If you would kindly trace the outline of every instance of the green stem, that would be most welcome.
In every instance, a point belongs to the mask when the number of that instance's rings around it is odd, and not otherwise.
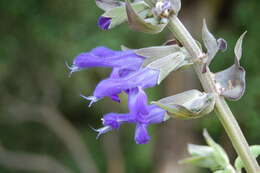
[[[257,163],[256,159],[253,158],[249,150],[249,146],[239,126],[237,121],[231,111],[224,98],[218,94],[215,88],[214,81],[209,71],[205,73],[202,73],[202,65],[195,62],[193,66],[197,76],[198,76],[203,87],[206,92],[211,92],[216,94],[216,102],[215,111],[218,117],[226,131],[235,149],[242,160],[248,173],[259,173],[260,169]],[[193,58],[198,58],[203,57],[204,54],[194,39],[181,22],[176,16],[171,18],[168,26],[175,36],[186,48]]]

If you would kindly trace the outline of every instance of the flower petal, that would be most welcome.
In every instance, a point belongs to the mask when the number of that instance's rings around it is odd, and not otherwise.
[[[167,119],[167,115],[166,110],[163,109],[155,105],[149,105],[148,107],[149,111],[149,115],[146,118],[147,122],[150,124],[155,124],[160,123],[166,120],[164,119]]]
[[[147,130],[147,125],[145,124],[137,124],[135,134],[135,140],[137,144],[147,144],[149,142],[150,138],[150,137]]]
[[[137,87],[146,88],[155,86],[157,84],[157,80],[160,73],[156,70],[146,69],[142,69],[135,72],[131,73],[125,77],[121,78],[109,78],[102,81],[98,84],[95,90],[93,95],[98,98],[102,98],[107,96],[112,98],[112,95],[114,98],[114,96],[119,94],[123,91],[127,91]]]
[[[134,116],[138,122],[142,123],[146,123],[146,119],[145,118],[149,113],[147,102],[147,98],[146,93],[140,88],[142,87],[137,87],[139,88],[133,88],[129,93],[128,104],[129,110],[132,116]]]
[[[112,20],[110,17],[106,17],[100,16],[98,20],[98,24],[99,28],[101,28],[103,30],[108,30],[111,23],[111,19]]]
[[[115,75],[117,73],[113,73],[113,76],[121,77],[126,75],[125,71],[135,71],[139,69],[143,62],[143,57],[136,54],[131,50],[125,51],[116,51],[109,49],[105,47],[98,47],[94,49],[93,49],[89,52],[80,54],[74,59],[73,64],[70,68],[71,72],[73,72],[88,68],[95,67],[104,67],[117,68],[117,72],[121,74]]]
[[[105,115],[104,116],[102,120],[103,120],[103,125],[106,126],[110,126],[115,129],[119,128],[120,126],[123,122],[127,122],[131,120],[131,118],[129,114],[123,114],[113,113],[109,113]]]

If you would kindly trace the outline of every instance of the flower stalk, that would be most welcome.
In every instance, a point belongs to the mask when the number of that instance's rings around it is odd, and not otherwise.
[[[219,95],[215,87],[214,80],[211,75],[209,69],[206,73],[202,73],[203,65],[198,63],[194,63],[193,67],[205,91],[208,92],[215,93],[216,99],[215,111],[218,117],[230,139],[236,151],[240,157],[243,162],[248,173],[256,173],[260,171],[260,169],[257,163],[256,159],[254,159],[250,153],[249,146],[239,126],[237,121],[234,116],[225,100],[222,96]],[[170,20],[168,26],[171,31],[177,39],[181,42],[191,55],[193,59],[202,58],[205,56],[198,45],[194,39],[181,22],[175,14]]]

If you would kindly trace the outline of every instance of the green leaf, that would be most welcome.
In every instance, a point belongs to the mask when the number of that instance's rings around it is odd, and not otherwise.
[[[224,169],[230,164],[229,159],[224,149],[211,138],[207,131],[207,130],[204,129],[203,134],[204,137],[208,145],[212,147],[213,149],[213,154],[217,164],[219,165]]]
[[[187,164],[191,164],[195,166],[207,168],[210,168],[211,170],[215,170],[219,168],[218,164],[216,163],[214,158],[213,155],[213,151],[212,147],[199,145],[189,144],[188,146],[188,150],[189,154],[193,157],[190,157],[180,161],[179,163],[183,164],[183,163]]]
[[[190,119],[199,118],[211,112],[214,108],[215,103],[215,99],[214,94],[210,93],[203,93],[197,90],[190,90],[173,96],[167,97],[153,103],[167,111],[169,115],[175,118]]]
[[[254,146],[250,146],[250,151],[254,158],[257,158],[260,154],[260,145],[252,145]],[[235,161],[235,167],[238,172],[241,172],[242,170],[243,167],[244,169],[244,165],[240,157],[237,157]]]

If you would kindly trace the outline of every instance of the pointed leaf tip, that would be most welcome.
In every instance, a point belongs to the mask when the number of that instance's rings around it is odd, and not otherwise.
[[[239,66],[239,62],[242,56],[242,45],[245,34],[246,36],[247,31],[245,31],[240,37],[236,43],[234,50],[234,51],[236,58],[236,64],[237,62]]]
[[[208,29],[206,22],[206,19],[203,19],[202,36],[203,42],[207,50],[208,58],[206,63],[207,67],[211,62],[218,51],[219,50],[218,43],[216,39],[213,35]]]
[[[219,165],[220,165],[222,169],[224,169],[230,164],[229,159],[224,149],[211,138],[213,137],[211,137],[206,129],[203,130],[203,135],[208,145],[212,147],[213,149],[213,154],[215,159],[218,164]]]

